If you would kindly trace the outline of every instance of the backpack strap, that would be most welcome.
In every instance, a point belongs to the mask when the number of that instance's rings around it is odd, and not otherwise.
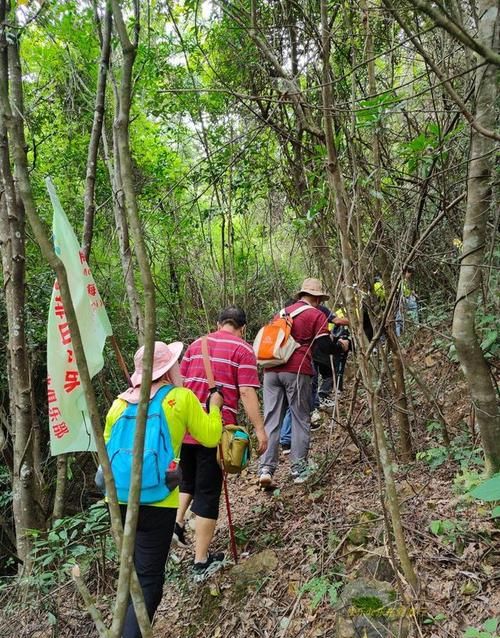
[[[210,390],[216,386],[215,380],[212,369],[211,362],[209,357],[208,342],[208,338],[205,334],[201,339],[201,348],[204,367],[206,376]]]
[[[167,385],[161,386],[150,401],[150,405],[161,405],[166,395],[175,387],[172,383]]]
[[[306,310],[314,308],[308,304],[304,304],[306,305],[300,307],[289,313],[286,312],[286,308],[282,309],[279,314],[282,317],[288,316],[293,319],[294,318]]]
[[[161,386],[155,394],[153,398],[149,400],[149,405],[154,404],[161,404],[166,395],[175,387],[172,383],[167,385]],[[122,415],[133,416],[137,414],[138,403],[133,403],[127,402],[127,405],[125,409],[122,413]],[[149,413],[149,407],[148,410]]]
[[[205,406],[207,412],[209,412],[210,399],[211,395],[217,392],[223,397],[223,386],[220,384],[216,384],[209,355],[208,344],[208,336],[204,335],[201,339],[201,349],[205,372],[209,388],[208,394]]]

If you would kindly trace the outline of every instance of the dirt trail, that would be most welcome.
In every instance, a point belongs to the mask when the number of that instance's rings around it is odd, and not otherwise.
[[[177,565],[171,565],[154,635],[188,638],[248,637],[311,638],[322,636],[334,638],[337,612],[331,602],[346,583],[358,576],[366,576],[373,566],[390,579],[393,573],[385,530],[375,461],[362,460],[358,451],[340,425],[326,418],[323,426],[312,438],[311,457],[319,468],[309,485],[295,486],[289,479],[287,457],[280,455],[281,466],[276,476],[279,489],[272,493],[261,493],[256,484],[256,461],[241,477],[230,477],[229,486],[242,566],[235,570],[228,567],[201,586],[190,586],[188,578],[191,552],[175,553],[183,560]],[[479,627],[482,621],[495,615],[500,608],[498,531],[489,515],[489,510],[456,494],[453,481],[460,468],[457,462],[448,459],[436,470],[421,460],[397,470],[398,488],[408,543],[422,586],[415,609],[419,621],[410,620],[410,636],[459,637],[467,626]],[[421,344],[410,352],[410,357],[420,356],[426,367],[422,380],[443,398],[443,412],[450,427],[450,436],[463,435],[463,416],[469,410],[457,367],[439,353]],[[413,409],[417,417],[412,427],[416,450],[437,446],[424,426],[431,418],[431,408],[418,387],[411,388]],[[215,542],[216,548],[229,550],[226,515],[223,507]],[[370,426],[366,414],[361,413],[357,433],[368,443]],[[341,421],[349,403],[347,390],[341,402]],[[400,588],[406,592],[405,582],[399,574]]]

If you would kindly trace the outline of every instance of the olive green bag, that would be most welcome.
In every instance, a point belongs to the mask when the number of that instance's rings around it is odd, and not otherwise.
[[[223,428],[223,432],[217,453],[217,459],[220,466],[227,474],[238,474],[247,467],[250,459],[250,440],[249,435],[244,427],[236,425],[228,425]]]

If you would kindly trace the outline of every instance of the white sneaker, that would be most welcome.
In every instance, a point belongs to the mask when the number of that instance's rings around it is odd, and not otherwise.
[[[327,398],[322,399],[320,403],[319,410],[326,410],[331,409],[335,407],[335,400],[327,397]]]
[[[302,484],[309,480],[315,471],[310,467],[306,467],[301,471],[297,473],[292,473],[293,484]]]
[[[259,479],[259,483],[260,487],[264,488],[268,488],[272,483],[272,476],[269,472],[264,472],[260,474]]]
[[[321,402],[319,406],[319,410],[323,412],[325,412],[330,415],[333,415],[333,413],[335,409],[335,399],[326,398],[321,401]]]
[[[315,409],[312,413],[310,418],[311,424],[313,424],[317,423],[322,420],[322,417],[319,410],[317,409]]]

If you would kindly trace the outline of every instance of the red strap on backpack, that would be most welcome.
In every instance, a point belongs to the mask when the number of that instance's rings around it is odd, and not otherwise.
[[[201,337],[201,347],[204,366],[205,372],[207,379],[209,387],[208,395],[205,406],[208,413],[209,411],[209,407],[210,399],[211,395],[217,392],[223,397],[223,386],[219,384],[216,384],[212,369],[211,362],[209,357],[208,344],[208,338],[205,334],[205,336]]]
[[[209,394],[207,398],[206,407],[208,413],[209,409],[209,403],[211,395],[215,392],[219,392],[223,397],[222,386],[216,384],[212,369],[211,362],[209,357],[208,342],[208,338],[206,335],[201,338],[201,347],[204,366],[209,388]],[[230,536],[230,541],[231,549],[235,563],[238,563],[238,556],[234,528],[231,511],[226,473],[223,468],[222,470],[224,491]],[[222,447],[220,444],[219,449],[222,460],[224,463]]]

